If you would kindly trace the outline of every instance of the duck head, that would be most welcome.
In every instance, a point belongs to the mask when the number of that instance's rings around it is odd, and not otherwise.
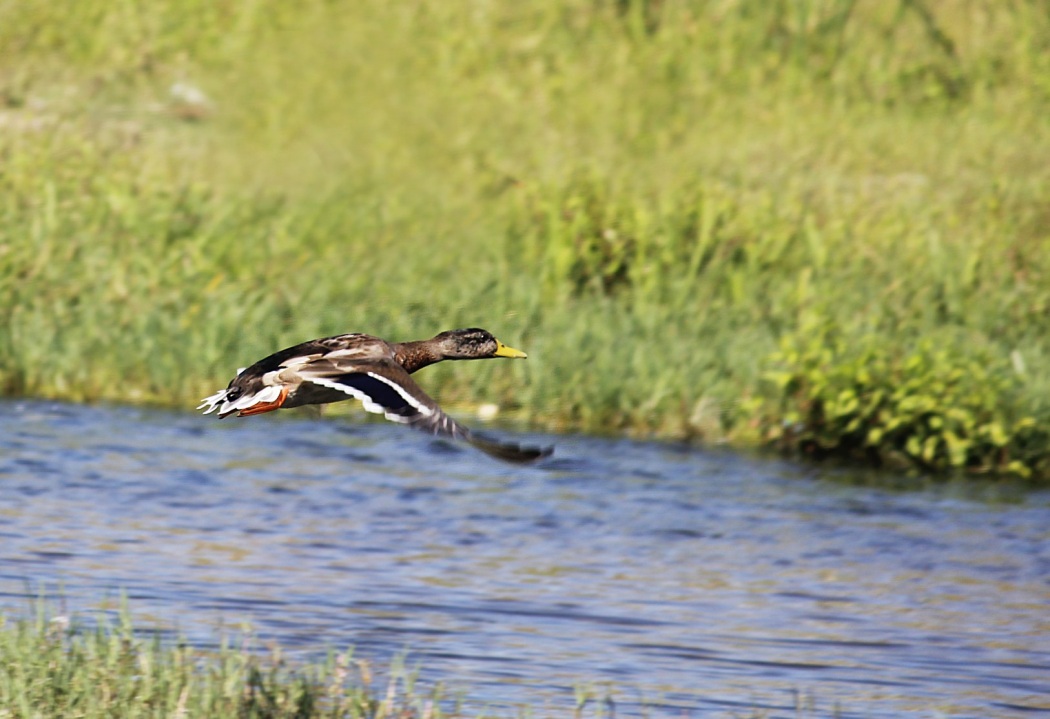
[[[467,328],[443,332],[434,337],[432,341],[439,349],[444,359],[454,360],[463,359],[477,359],[498,357],[523,359],[527,357],[526,353],[503,344],[488,331],[478,328]]]

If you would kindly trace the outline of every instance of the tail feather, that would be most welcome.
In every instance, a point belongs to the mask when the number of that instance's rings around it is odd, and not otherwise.
[[[196,409],[204,409],[203,414],[207,415],[219,408],[225,401],[228,389],[224,388],[214,394],[203,399],[201,403]]]

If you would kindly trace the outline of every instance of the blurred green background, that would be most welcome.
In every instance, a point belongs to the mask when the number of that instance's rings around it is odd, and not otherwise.
[[[53,0],[0,5],[0,389],[5,395],[142,402],[187,407],[227,382],[237,368],[284,346],[323,335],[358,330],[394,340],[423,338],[453,327],[482,326],[531,355],[526,363],[457,363],[428,369],[423,384],[454,412],[488,401],[535,427],[724,441],[931,470],[958,469],[1046,477],[1050,469],[1050,366],[1046,330],[1050,307],[1050,10],[1043,0],[570,0],[556,2],[267,0]]]

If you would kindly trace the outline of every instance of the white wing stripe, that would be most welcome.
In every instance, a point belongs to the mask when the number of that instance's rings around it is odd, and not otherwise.
[[[373,401],[371,397],[364,392],[353,387],[323,378],[305,378],[309,382],[345,393],[360,401],[364,409],[369,412],[383,415],[386,419],[400,423],[410,423],[413,418],[389,412],[381,405]],[[419,409],[418,402],[411,401],[412,406]],[[399,391],[400,396],[404,397],[404,393]],[[390,385],[390,381],[381,380]]]
[[[428,417],[433,414],[434,410],[422,403],[405,390],[401,385],[381,375],[371,372],[366,372],[365,374],[386,384],[395,390],[405,401],[416,409],[424,416]]]
[[[375,402],[365,393],[353,387],[336,382],[323,378],[309,378],[306,380],[315,384],[343,392],[360,401],[366,411],[379,414],[387,414],[385,408]]]

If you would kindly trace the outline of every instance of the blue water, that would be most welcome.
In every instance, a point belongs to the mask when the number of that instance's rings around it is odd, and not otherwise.
[[[126,592],[136,621],[208,646],[243,626],[307,659],[348,646],[380,668],[407,650],[424,684],[440,682],[471,711],[570,715],[576,687],[613,700],[617,716],[732,717],[759,711],[770,717],[982,717],[1050,715],[1050,494],[1000,486],[985,490],[957,483],[904,492],[885,489],[887,482],[852,483],[831,472],[710,450],[608,439],[527,437],[533,442],[557,444],[556,456],[536,467],[518,467],[390,425],[275,415],[219,421],[188,413],[12,401],[0,403],[0,609],[15,617],[27,613],[28,598],[44,590],[74,613],[92,614]]]

